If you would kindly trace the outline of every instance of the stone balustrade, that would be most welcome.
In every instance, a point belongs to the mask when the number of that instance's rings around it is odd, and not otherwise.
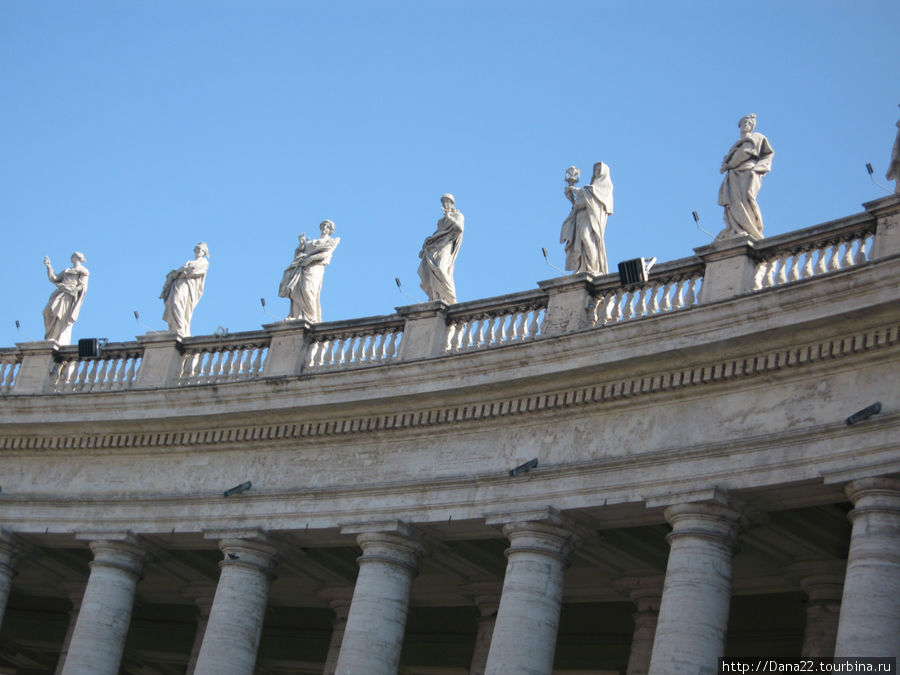
[[[447,306],[440,302],[400,307],[390,315],[315,324],[299,321],[285,321],[265,326],[259,331],[178,339],[171,333],[151,332],[132,342],[107,344],[99,357],[79,358],[76,348],[48,342],[19,343],[15,349],[0,349],[0,395],[98,392],[229,383],[255,379],[347,370],[517,345],[579,330],[608,329],[624,323],[687,310],[691,308],[863,266],[871,261],[900,255],[900,199],[891,196],[866,204],[864,213],[757,241],[741,238],[717,241],[695,250],[696,255],[655,265],[646,282],[622,285],[614,273],[595,278],[575,275],[539,282],[539,289]]]
[[[124,390],[134,386],[144,350],[135,342],[117,344],[104,349],[99,357],[86,359],[79,357],[77,346],[66,346],[59,349],[56,364],[51,372],[52,392],[65,393]]]
[[[626,286],[618,285],[595,285],[592,322],[594,326],[606,326],[621,322],[692,307],[700,301],[700,293],[703,282],[703,264],[695,258],[689,258],[654,267],[646,282]]]
[[[546,295],[539,293],[532,293],[530,298],[527,294],[517,294],[518,297],[505,296],[501,301],[470,303],[456,306],[447,313],[447,329],[445,353],[456,353],[521,342],[537,338],[543,333],[545,313],[548,301]]]
[[[753,281],[753,290],[760,290],[833,272],[864,264],[870,259],[875,236],[875,223],[871,221],[861,228],[856,224],[835,229],[822,226],[804,232],[805,236],[798,237],[796,232],[772,238],[757,243],[756,250],[759,257]]]
[[[352,322],[339,322],[317,325],[310,332],[307,354],[305,361],[304,370],[311,371],[321,371],[343,369],[387,363],[398,359],[403,335],[403,321],[399,317],[391,316]]]
[[[182,386],[187,385],[221,383],[256,378],[262,375],[270,341],[268,336],[261,336],[257,333],[241,333],[211,342],[205,338],[190,338],[184,341],[178,385]]]
[[[0,351],[0,394],[5,394],[10,392],[14,384],[16,375],[21,362],[21,355],[14,349],[4,349]]]

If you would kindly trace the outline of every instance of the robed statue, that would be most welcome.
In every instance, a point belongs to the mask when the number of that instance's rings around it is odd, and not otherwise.
[[[441,198],[443,213],[437,224],[434,234],[426,238],[419,254],[421,261],[418,272],[421,281],[420,285],[430,301],[442,301],[448,304],[456,304],[454,276],[454,267],[463,236],[464,222],[464,215],[455,208],[455,200],[452,194],[444,194]]]
[[[604,239],[605,229],[608,216],[613,213],[613,188],[608,165],[602,162],[598,162],[594,165],[591,183],[582,187],[576,186],[581,174],[577,167],[568,167],[566,174],[567,187],[563,190],[565,195],[572,205],[569,215],[562,224],[560,242],[565,244],[565,269],[577,273],[586,273],[593,276],[607,274],[608,268]]]
[[[314,323],[322,321],[321,292],[325,267],[329,264],[340,239],[332,236],[335,230],[334,222],[325,219],[320,225],[321,238],[309,240],[304,233],[299,236],[299,244],[295,250],[292,262],[284,272],[279,288],[279,296],[290,299],[289,321],[302,319]]]

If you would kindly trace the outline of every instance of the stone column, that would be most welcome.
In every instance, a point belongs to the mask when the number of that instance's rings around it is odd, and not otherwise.
[[[354,525],[342,527],[343,534],[355,534],[363,553],[358,559],[359,571],[335,672],[340,675],[395,675],[398,669],[408,610],[412,581],[417,569],[418,560],[425,550],[417,534],[405,523],[395,521],[390,523]]]
[[[195,675],[250,675],[254,671],[271,581],[274,575],[277,550],[264,532],[257,530],[204,533],[207,538],[219,539],[219,547],[225,557],[219,564],[221,571],[203,640],[194,671]]]
[[[492,516],[487,519],[487,525],[503,525],[503,533],[510,541],[510,547],[506,550],[507,564],[499,607],[485,670],[486,675],[549,675],[552,671],[562,599],[564,571],[568,563],[567,556],[581,539],[574,524],[553,508],[535,512]]]
[[[473,652],[470,664],[469,675],[484,675],[489,651],[500,601],[500,595],[495,591],[494,593],[475,596],[475,603],[479,610],[480,614]]]
[[[723,493],[718,493],[713,501],[675,504],[665,509],[665,516],[674,529],[669,535],[670,550],[649,672],[655,675],[713,673],[717,672],[717,659],[724,655],[724,651],[731,592],[732,560],[743,518]]]
[[[78,617],[86,585],[85,583],[76,582],[65,584],[65,588],[72,604],[72,608],[66,633],[60,653],[58,657],[55,675],[61,675],[67,656]]]
[[[806,610],[806,621],[801,652],[803,658],[832,657],[834,652],[845,569],[845,561],[831,559],[827,560],[803,561],[792,564],[785,568],[786,576],[797,580],[807,597]]]
[[[331,607],[335,614],[335,618],[332,624],[332,633],[324,668],[323,675],[334,675],[343,640],[353,593],[353,589],[349,587],[340,587],[338,588],[327,588],[322,590],[319,595],[328,599]]]
[[[6,530],[0,530],[0,626],[2,626],[3,619],[13,578],[16,573],[16,566],[21,555],[21,547],[15,535]]]
[[[198,584],[189,586],[182,592],[193,600],[198,609],[197,626],[188,665],[186,671],[186,675],[193,675],[206,630],[211,610],[215,592],[215,584]]]
[[[626,674],[628,675],[647,675],[649,668],[661,599],[664,577],[660,575],[648,574],[636,574],[614,580],[613,585],[616,589],[628,595],[630,600],[636,605],[637,611],[633,614],[634,628]]]
[[[850,482],[845,490],[854,507],[848,516],[853,524],[834,656],[900,657],[900,536],[900,478],[865,478]]]
[[[136,537],[130,533],[105,534],[100,535],[78,534],[77,539],[87,539],[94,556],[87,585],[62,671],[63,675],[118,675],[131,617],[135,596],[145,554]]]

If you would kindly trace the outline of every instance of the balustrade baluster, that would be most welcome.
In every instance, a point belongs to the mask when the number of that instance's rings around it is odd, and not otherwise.
[[[267,347],[263,346],[259,346],[255,348],[255,354],[252,362],[250,371],[248,371],[248,376],[261,374],[264,370],[264,360],[267,353]]]
[[[448,327],[445,351],[453,352],[458,351],[459,325],[459,321],[455,320],[450,323]]]
[[[233,366],[235,358],[239,348],[235,347],[226,350],[220,359],[221,367],[221,374],[216,377],[217,380],[229,380],[233,379]]]
[[[120,378],[122,381],[123,386],[130,386],[134,380],[136,371],[139,367],[140,357],[136,355],[132,355],[127,364],[124,374]]]
[[[817,275],[823,274],[827,272],[826,264],[827,248],[827,244],[817,247],[816,251],[818,258],[814,270],[814,274]]]
[[[690,276],[686,278],[686,293],[684,301],[684,305],[691,308],[696,302],[696,294],[694,289],[698,277],[696,276]]]
[[[402,330],[396,329],[389,335],[389,347],[386,353],[386,358],[391,359],[397,358],[399,350],[400,342],[402,335]]]
[[[684,285],[684,279],[682,278],[674,282],[673,301],[672,305],[673,309],[679,309],[684,307],[683,289]]]
[[[536,338],[540,331],[540,324],[539,319],[540,309],[534,307],[531,311],[532,318],[530,323],[529,338]]]
[[[624,304],[623,307],[623,320],[628,320],[634,315],[633,306],[635,298],[634,295],[634,290],[635,289],[631,288],[626,291]]]
[[[853,254],[852,250],[854,241],[848,237],[843,243],[845,249],[843,257],[841,258],[840,265],[841,269],[845,269],[853,265]]]
[[[498,316],[492,316],[488,315],[488,322],[486,338],[486,343],[490,345],[494,344],[496,340],[496,325],[498,320]]]
[[[778,272],[774,283],[777,285],[785,284],[787,281],[787,265],[788,255],[784,254],[778,256]]]
[[[626,293],[625,289],[620,287],[616,292],[614,300],[613,309],[611,314],[610,321],[614,323],[619,321],[622,317],[622,303]]]
[[[366,337],[365,335],[358,335],[353,337],[354,345],[351,357],[351,361],[355,363],[360,363],[362,359],[362,354],[365,347]]]
[[[647,297],[649,289],[647,286],[642,286],[639,290],[639,294],[636,302],[637,312],[637,316],[642,317],[646,316],[648,312],[648,297]]]
[[[96,378],[98,367],[101,363],[100,359],[96,359],[90,361],[81,368],[81,371],[77,389],[80,391],[90,390],[91,389]]]
[[[758,262],[755,272],[753,282],[753,290],[759,290],[764,288],[765,281],[768,269],[768,261],[764,259]]]
[[[867,262],[866,246],[867,242],[867,237],[864,235],[858,239],[858,246],[854,262],[855,265],[861,265]]]
[[[794,250],[791,254],[791,260],[790,271],[788,277],[788,281],[792,282],[800,279],[801,261],[802,250]]]
[[[672,301],[671,296],[674,291],[671,280],[664,281],[662,297],[661,311],[666,312],[670,311],[672,307]]]
[[[828,271],[835,271],[840,268],[839,253],[840,241],[836,241],[831,244],[831,253],[827,267]]]
[[[814,248],[809,247],[804,250],[804,263],[800,275],[803,280],[813,276],[813,266]]]
[[[768,260],[768,268],[763,287],[771,287],[775,285],[776,281],[776,273],[778,265],[778,257],[776,256]]]
[[[104,358],[97,361],[96,364],[95,375],[92,383],[90,385],[89,390],[104,390],[109,388],[107,380],[110,365],[114,365],[115,361],[111,359]]]

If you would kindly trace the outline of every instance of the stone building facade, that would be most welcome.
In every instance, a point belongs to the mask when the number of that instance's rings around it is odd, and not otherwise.
[[[533,291],[454,305],[435,303],[400,307],[394,315],[312,325],[296,320],[219,338],[152,333],[105,348],[96,359],[44,341],[0,351],[0,673],[182,674],[331,673],[370,675],[714,673],[718,656],[897,656],[900,651],[900,377],[900,195],[873,201],[860,214],[755,242],[740,237],[697,249],[694,256],[657,265],[646,282],[622,287],[617,276],[552,278]]]

